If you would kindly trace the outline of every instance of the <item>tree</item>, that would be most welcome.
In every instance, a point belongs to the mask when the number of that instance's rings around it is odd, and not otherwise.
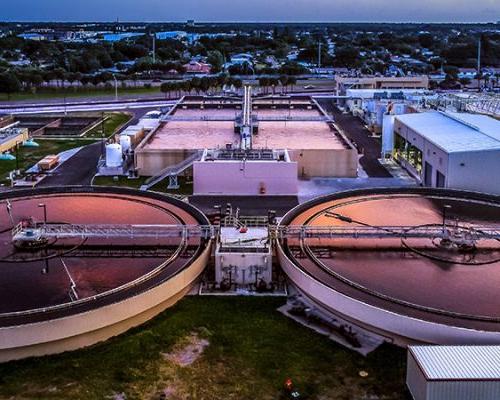
[[[446,72],[446,79],[450,81],[457,81],[458,79],[459,70],[457,67],[453,66],[446,66],[444,69],[445,74]]]
[[[8,72],[0,74],[0,93],[3,93],[7,94],[9,100],[12,93],[20,92],[21,88],[21,84],[17,77],[13,73]]]
[[[165,82],[160,85],[160,90],[163,94],[164,92],[166,97],[168,92],[168,98],[170,98],[170,94],[172,90],[173,86],[171,82]]]
[[[418,38],[419,42],[422,47],[429,49],[433,47],[434,43],[434,37],[432,34],[428,33],[423,33],[418,36]]]
[[[220,51],[216,50],[215,51],[211,51],[208,53],[207,62],[208,63],[212,66],[212,68],[211,72],[213,73],[217,73],[221,71],[224,63],[224,57],[223,55]]]
[[[279,79],[279,81],[284,89],[285,89],[285,93],[287,92],[288,78],[288,76],[286,75],[281,75]]]
[[[459,81],[462,86],[466,86],[470,85],[471,81],[472,80],[466,77],[462,77],[464,78],[460,78]]]
[[[336,51],[335,62],[337,66],[346,67],[356,67],[359,63],[359,55],[358,51],[355,47],[349,46],[345,46],[337,49]]]
[[[62,84],[62,85],[64,89],[64,84],[66,72],[64,69],[60,68],[59,68],[55,70],[54,69],[54,73],[57,80]]]
[[[237,78],[238,79],[233,79],[233,83],[236,89],[241,89],[243,85],[243,81],[242,80]]]
[[[272,88],[272,92],[274,96],[276,90],[276,86],[278,86],[280,82],[279,79],[275,78],[270,78],[269,80],[269,84]]]
[[[33,90],[35,90],[42,85],[43,81],[43,79],[41,74],[37,72],[33,72],[30,76],[30,85],[31,85]]]
[[[309,72],[306,68],[299,64],[295,62],[287,62],[280,67],[278,72],[281,74],[292,75],[298,75],[303,74]]]
[[[193,88],[193,82],[189,80],[183,80],[185,81],[180,81],[179,84],[180,89],[185,91],[186,92],[190,93],[190,92]]]
[[[265,93],[267,94],[268,90],[269,82],[269,78],[265,77],[260,77],[258,83],[259,81],[259,86],[262,90],[263,87]]]
[[[294,86],[295,85],[297,84],[297,78],[294,76],[288,76],[288,86],[289,84],[291,88],[291,92],[293,92]]]

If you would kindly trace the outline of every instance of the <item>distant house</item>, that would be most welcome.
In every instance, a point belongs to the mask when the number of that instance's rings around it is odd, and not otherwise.
[[[155,35],[158,40],[176,39],[178,40],[186,37],[187,33],[184,31],[166,31],[164,32],[157,32]]]
[[[21,33],[23,34],[19,34],[18,37],[23,39],[28,40],[40,41],[47,40],[46,36],[42,34],[38,33]]]
[[[194,61],[192,61],[187,64],[184,65],[185,70],[186,68],[186,73],[191,74],[209,74],[211,71],[212,66],[210,64]]]
[[[280,64],[277,60],[275,56],[267,56],[265,59],[265,63],[272,67],[273,68],[279,68]]]
[[[118,42],[122,40],[129,39],[135,37],[144,35],[143,33],[139,33],[128,32],[124,33],[107,33],[103,34],[103,40],[107,42]]]
[[[248,63],[249,64],[253,64],[253,57],[251,54],[245,53],[241,53],[239,54],[238,54],[231,56],[231,64],[244,64]]]
[[[473,79],[476,77],[477,73],[477,69],[473,68],[459,68],[459,70],[458,77],[461,79]]]
[[[299,50],[291,50],[286,57],[288,61],[293,61],[297,60],[299,54]]]

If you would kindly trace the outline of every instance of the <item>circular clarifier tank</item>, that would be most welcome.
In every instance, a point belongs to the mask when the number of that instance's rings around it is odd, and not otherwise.
[[[330,311],[402,343],[417,341],[437,343],[498,343],[500,339],[500,298],[497,294],[500,281],[500,199],[494,196],[454,191],[423,189],[375,189],[341,193],[321,198],[300,206],[288,214],[282,221],[282,229],[293,231],[300,227],[305,227],[303,235],[292,235],[280,241],[279,252],[283,267],[297,287],[308,297]]]
[[[196,228],[209,224],[201,212],[181,201],[162,195],[125,189],[107,188],[69,188],[65,189],[46,189],[3,193],[0,198],[0,267],[2,274],[0,281],[0,360],[55,352],[81,347],[117,334],[150,318],[172,304],[188,290],[206,265],[211,238]],[[56,234],[36,240],[13,240],[17,231],[23,230],[24,237],[36,234],[45,225],[52,229],[58,228],[71,235]],[[137,228],[161,231],[162,227],[169,227],[175,233],[157,236],[137,234]],[[39,341],[29,335],[24,328],[41,329]],[[186,230],[192,234],[182,234]]]

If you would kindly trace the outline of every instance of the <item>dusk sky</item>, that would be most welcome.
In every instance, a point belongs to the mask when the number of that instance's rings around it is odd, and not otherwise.
[[[370,22],[385,21],[390,22],[394,21],[461,22],[494,22],[500,20],[500,0],[278,0],[0,0],[1,9],[0,20],[33,21],[107,21],[119,19],[123,21],[184,21],[188,19],[194,19],[198,21],[305,21],[318,22],[366,21]]]

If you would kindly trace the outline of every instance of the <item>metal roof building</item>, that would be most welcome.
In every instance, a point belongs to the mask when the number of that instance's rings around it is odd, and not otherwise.
[[[500,121],[488,116],[463,113],[424,112],[395,116],[392,134],[392,157],[426,186],[477,191],[496,194],[500,194],[500,176],[496,173],[500,168]]]
[[[407,385],[414,400],[459,400],[463,399],[472,400],[495,400],[500,399],[500,346],[410,346],[408,352],[407,375]]]
[[[427,140],[439,147],[447,153],[470,151],[491,150],[500,149],[500,122],[488,116],[480,115],[453,113],[426,112],[401,115],[397,116],[396,119]]]

